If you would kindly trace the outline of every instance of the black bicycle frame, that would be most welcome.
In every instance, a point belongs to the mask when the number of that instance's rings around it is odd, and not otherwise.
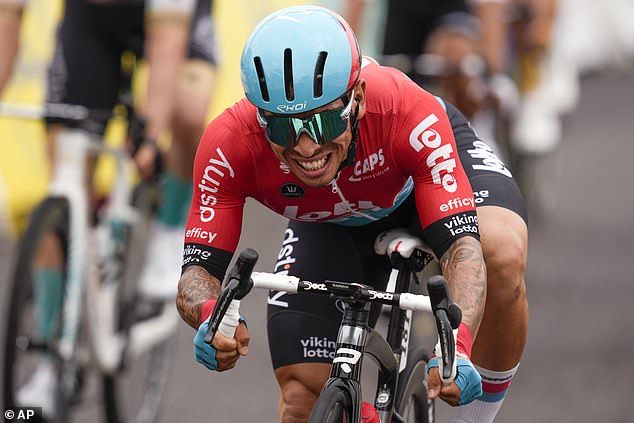
[[[296,286],[296,292],[303,292],[340,299],[345,303],[344,311],[336,342],[336,348],[329,379],[323,389],[335,386],[345,392],[354,408],[351,418],[351,423],[360,423],[362,403],[361,386],[361,375],[363,356],[368,354],[379,366],[379,375],[374,405],[382,421],[389,421],[393,414],[401,357],[407,357],[409,330],[407,312],[398,306],[401,294],[409,292],[412,277],[434,258],[421,250],[416,250],[410,258],[403,258],[396,252],[390,257],[393,267],[399,270],[394,293],[375,290],[369,286],[357,283],[349,283],[329,280],[319,283],[299,280]],[[250,275],[258,255],[254,250],[246,249],[240,256],[234,269],[226,280],[211,317],[211,322],[205,336],[205,342],[211,343],[217,328],[231,300],[243,298],[251,289]],[[369,326],[371,303],[388,304],[392,306],[389,320],[387,337],[383,338]],[[454,340],[451,331],[447,339]],[[445,309],[451,303],[445,300]],[[242,261],[249,262],[250,266],[245,266]],[[446,288],[441,294],[446,295]]]
[[[347,392],[355,409],[352,416],[352,423],[358,423],[362,404],[361,385],[360,381],[363,355],[366,354],[373,358],[379,368],[379,375],[374,405],[382,421],[388,421],[394,410],[394,404],[401,357],[407,355],[409,336],[409,323],[406,311],[396,306],[392,307],[389,320],[386,340],[369,326],[370,310],[370,303],[362,300],[346,298],[344,294],[339,297],[345,304],[343,317],[337,338],[335,354],[330,376],[324,389],[334,385]],[[395,264],[398,270],[395,293],[409,292],[413,272],[421,270],[426,262],[422,255],[408,260],[399,258]],[[330,287],[337,282],[325,281]]]

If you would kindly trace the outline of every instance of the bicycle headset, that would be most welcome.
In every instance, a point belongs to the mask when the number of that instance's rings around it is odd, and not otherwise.
[[[339,15],[325,8],[317,6],[296,6],[282,9],[265,17],[254,29],[247,40],[241,56],[241,80],[247,99],[258,108],[258,121],[266,131],[267,139],[285,147],[291,147],[302,132],[307,132],[316,143],[323,144],[333,140],[345,131],[350,118],[353,136],[347,160],[343,164],[351,165],[354,159],[357,130],[357,109],[350,107],[353,100],[353,90],[359,78],[361,67],[361,53],[355,35],[347,22]],[[304,114],[333,102],[338,99],[343,99],[344,107],[313,114],[300,119],[291,115]]]

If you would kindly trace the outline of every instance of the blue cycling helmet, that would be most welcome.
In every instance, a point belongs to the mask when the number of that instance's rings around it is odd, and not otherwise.
[[[358,80],[361,67],[361,55],[355,35],[345,20],[335,13],[325,8],[316,6],[296,6],[282,9],[269,15],[262,20],[251,33],[242,52],[241,63],[241,79],[247,99],[258,108],[278,114],[294,114],[312,110],[328,104],[348,93]]]

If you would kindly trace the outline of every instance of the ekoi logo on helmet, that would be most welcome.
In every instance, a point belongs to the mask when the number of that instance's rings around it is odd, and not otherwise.
[[[281,113],[289,113],[287,114],[295,113],[299,113],[307,109],[307,103],[305,100],[304,102],[295,104],[282,104],[277,106],[276,109]]]

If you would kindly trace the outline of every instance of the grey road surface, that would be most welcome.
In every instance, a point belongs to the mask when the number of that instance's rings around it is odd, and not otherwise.
[[[580,105],[568,120],[561,153],[558,201],[539,222],[531,220],[529,262],[526,276],[530,306],[530,327],[528,343],[520,368],[498,418],[498,422],[580,423],[601,422],[625,423],[633,421],[631,409],[634,398],[634,314],[631,303],[634,298],[634,169],[634,76],[609,73],[584,80]],[[193,330],[182,323],[177,336],[177,347],[161,420],[167,423],[275,422],[277,418],[278,389],[269,360],[265,315],[266,295],[258,291],[243,302],[243,312],[247,316],[252,340],[249,357],[240,360],[235,370],[219,374],[210,372],[194,362],[192,351]],[[250,246],[261,252],[257,270],[272,270],[282,237],[284,221],[259,205],[249,201],[245,215],[245,224],[240,248]],[[3,243],[1,269],[5,291],[11,247]],[[97,421],[98,406],[83,406],[78,421]],[[440,421],[449,421],[450,409],[439,405]]]

